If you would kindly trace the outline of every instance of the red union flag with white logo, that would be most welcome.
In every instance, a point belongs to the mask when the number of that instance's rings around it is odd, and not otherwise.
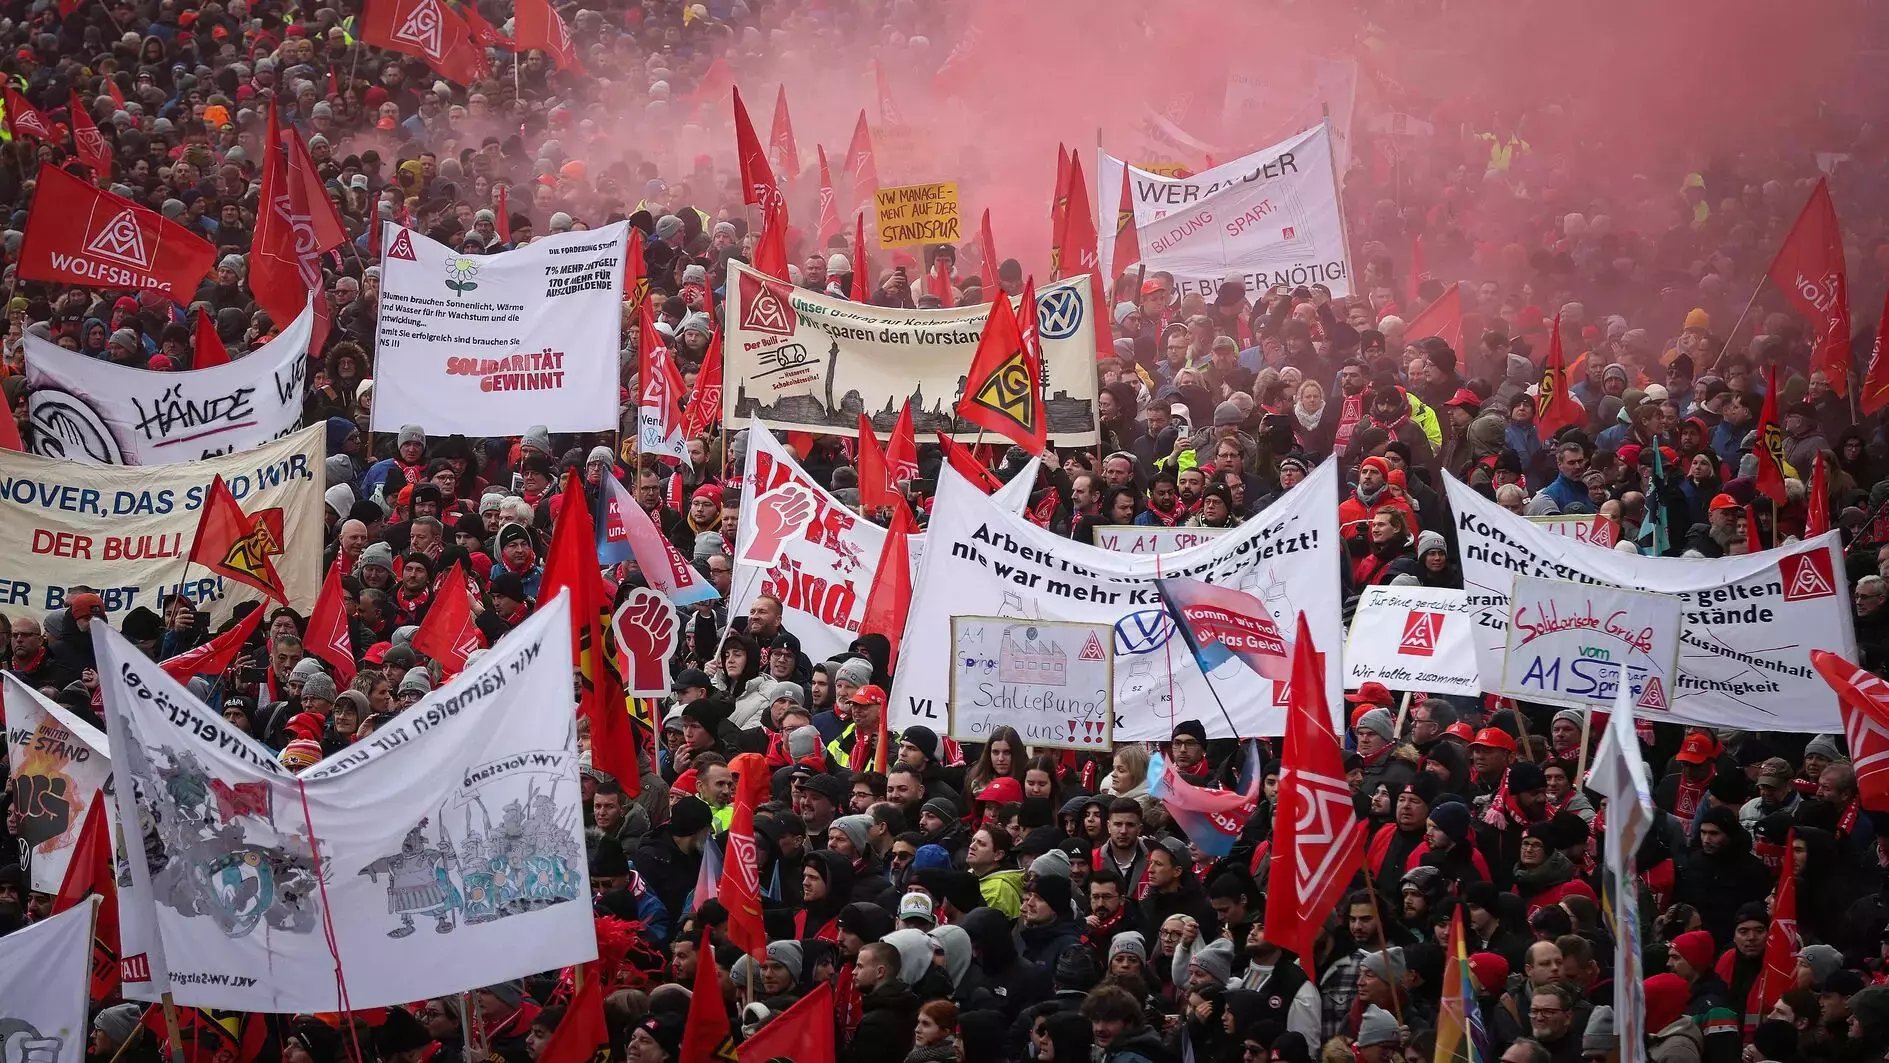
[[[1810,656],[1813,666],[1838,696],[1844,729],[1863,807],[1871,811],[1889,811],[1889,682],[1835,653],[1812,649]]]
[[[473,41],[471,31],[465,21],[440,0],[374,0],[365,5],[360,24],[361,39],[369,44],[421,58],[437,73],[453,82],[467,84],[484,75],[488,64],[483,50]]]
[[[1365,829],[1358,819],[1343,767],[1343,754],[1333,728],[1325,692],[1324,669],[1305,616],[1301,612],[1293,648],[1293,665],[1273,837],[1271,885],[1273,910],[1293,913],[1293,918],[1268,924],[1268,936],[1274,943],[1297,954],[1310,977],[1315,977],[1313,949],[1318,932],[1363,862]]]
[[[20,250],[19,278],[96,287],[156,291],[180,302],[187,302],[211,267],[216,253],[211,245],[182,226],[128,200],[96,188],[76,176],[54,167],[42,167]]]
[[[1811,365],[1826,372],[1830,387],[1839,396],[1847,394],[1851,365],[1850,316],[1842,239],[1826,179],[1820,179],[1770,267],[1769,277],[1786,295],[1792,306],[1809,321],[1815,339]]]

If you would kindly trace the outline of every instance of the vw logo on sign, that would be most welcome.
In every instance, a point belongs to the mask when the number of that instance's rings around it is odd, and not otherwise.
[[[1081,325],[1083,315],[1082,302],[1076,289],[1070,286],[1054,289],[1038,298],[1038,331],[1042,339],[1059,340],[1073,335]]]
[[[1150,653],[1164,646],[1176,632],[1170,617],[1164,609],[1155,608],[1130,613],[1115,624],[1115,652],[1119,655],[1133,655]]]

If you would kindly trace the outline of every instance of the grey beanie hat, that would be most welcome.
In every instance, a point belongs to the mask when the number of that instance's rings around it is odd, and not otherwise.
[[[1370,952],[1365,955],[1362,965],[1382,980],[1393,985],[1400,985],[1407,970],[1407,964],[1404,951],[1401,947],[1389,947],[1380,951]]]
[[[1804,962],[1812,974],[1812,988],[1820,987],[1843,966],[1843,954],[1832,946],[1824,944],[1803,946],[1796,957]]]
[[[426,437],[422,427],[414,424],[405,424],[399,429],[397,437],[397,445],[404,445],[409,442],[424,444]]]
[[[1221,938],[1195,953],[1190,962],[1192,966],[1198,967],[1212,978],[1215,984],[1224,986],[1231,977],[1234,958],[1231,940]]]
[[[93,1020],[92,1028],[104,1034],[115,1044],[123,1043],[138,1027],[144,1010],[136,1004],[125,1003],[102,1010]]]
[[[292,667],[289,677],[290,681],[303,682],[316,675],[322,674],[321,660],[311,656],[305,656]]]
[[[711,529],[698,532],[695,537],[692,549],[692,560],[701,561],[713,556],[727,552],[726,541],[719,531]]]
[[[1236,427],[1243,422],[1244,416],[1237,404],[1229,400],[1219,403],[1215,408],[1213,414],[1213,427]]]
[[[141,346],[138,333],[128,328],[121,328],[112,332],[107,343],[123,345],[136,354]]]
[[[327,675],[318,673],[304,680],[301,695],[304,702],[312,699],[324,701],[331,704],[336,700],[337,692],[334,680]]]
[[[871,683],[873,675],[871,663],[863,658],[852,658],[840,666],[835,677],[835,681],[845,681],[857,686],[863,686]]]
[[[1584,715],[1580,710],[1572,709],[1563,709],[1556,712],[1552,718],[1552,722],[1559,722],[1565,719],[1572,723],[1578,730],[1584,726]]]
[[[522,982],[516,981],[508,981],[484,987],[484,991],[489,993],[507,1007],[516,1007],[523,998],[524,992]]]
[[[1072,879],[1072,863],[1068,854],[1060,848],[1053,848],[1030,863],[1029,870],[1036,878],[1051,877],[1059,877],[1065,879]]]
[[[355,496],[352,488],[344,483],[328,487],[323,494],[323,499],[330,509],[336,514],[337,518],[346,518],[355,501]]]
[[[1140,932],[1133,931],[1115,934],[1109,945],[1107,958],[1111,961],[1117,954],[1128,954],[1134,956],[1145,964],[1148,958],[1145,940]]]
[[[405,625],[394,628],[389,641],[393,647],[410,646],[412,638],[419,630],[418,625]]]
[[[551,448],[550,435],[547,427],[543,425],[533,425],[528,427],[521,438],[521,446],[537,450],[547,455],[551,454]]]
[[[1418,535],[1416,554],[1420,557],[1433,550],[1447,551],[1447,542],[1441,534],[1433,530],[1425,530]]]
[[[416,666],[407,671],[403,676],[398,685],[397,692],[403,694],[413,690],[423,695],[432,692],[432,682],[425,668]]]
[[[848,815],[834,819],[829,829],[836,829],[844,833],[856,851],[861,852],[865,850],[870,829],[873,823],[872,817],[865,815]]]
[[[1594,1008],[1581,1037],[1581,1049],[1583,1054],[1612,1052],[1617,1045],[1617,1037],[1612,1006],[1601,1005]]]
[[[1390,742],[1394,740],[1394,718],[1389,710],[1379,707],[1370,710],[1360,715],[1355,725],[1355,731],[1370,731],[1378,735],[1383,741]]]
[[[790,700],[798,705],[804,705],[805,696],[800,685],[794,682],[783,680],[773,684],[767,689],[766,698],[769,704],[784,698]]]
[[[239,276],[245,273],[245,260],[241,255],[230,254],[223,257],[218,263],[218,268],[227,268],[236,272]]]
[[[369,544],[363,549],[357,568],[373,566],[382,568],[391,573],[396,572],[391,544],[381,541],[377,541]]]
[[[1842,761],[1847,759],[1839,749],[1834,735],[1822,734],[1816,736],[1808,742],[1805,748],[1805,756],[1818,755],[1833,761]]]
[[[614,464],[614,455],[609,448],[600,445],[592,448],[587,455],[586,464],[600,462],[607,467]]]
[[[1383,1045],[1396,1045],[1400,1039],[1399,1027],[1394,1015],[1375,1005],[1367,1005],[1359,1026],[1359,1033],[1354,1045],[1359,1048]]]
[[[788,733],[787,741],[789,756],[795,759],[811,756],[818,752],[821,747],[821,733],[811,725],[803,725]]]

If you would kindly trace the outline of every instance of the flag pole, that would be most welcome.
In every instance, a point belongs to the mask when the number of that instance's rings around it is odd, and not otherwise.
[[[176,1006],[171,992],[165,991],[160,997],[167,1036],[169,1041],[173,1063],[185,1063],[179,1020]]]
[[[1402,696],[1395,718],[1393,726],[1393,739],[1401,737],[1412,698],[1412,692],[1406,691]]]
[[[1570,781],[1572,786],[1579,787],[1586,774],[1592,723],[1592,708],[1583,713],[1580,749],[1578,759],[1576,777]]]
[[[1743,310],[1726,336],[1724,341],[1708,372],[1715,371],[1731,347],[1731,341],[1755,305],[1756,300],[1761,292],[1768,275],[1760,278]]]
[[[132,1044],[147,1033],[144,1023],[154,1005],[147,1004],[131,1034],[121,1043],[110,1058],[109,1063],[118,1063]]]

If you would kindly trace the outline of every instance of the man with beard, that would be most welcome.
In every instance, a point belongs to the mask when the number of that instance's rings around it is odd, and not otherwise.
[[[400,582],[394,593],[395,619],[398,626],[417,625],[421,623],[432,601],[433,560],[424,553],[410,552],[403,559]]]
[[[1486,727],[1476,733],[1469,747],[1472,775],[1471,784],[1472,796],[1487,797],[1494,795],[1503,781],[1516,751],[1515,738],[1498,728]]]
[[[1384,457],[1374,456],[1365,458],[1357,465],[1357,481],[1352,493],[1341,503],[1339,512],[1340,536],[1344,538],[1368,536],[1371,520],[1380,509],[1397,508],[1403,511],[1409,533],[1416,534],[1420,523],[1408,502],[1391,489],[1389,482],[1391,467]]]
[[[1253,1021],[1257,1027],[1270,1023],[1300,1034],[1310,1043],[1317,1043],[1322,1019],[1322,1000],[1317,986],[1312,983],[1297,960],[1266,938],[1264,899],[1253,913],[1243,944],[1248,963],[1245,971],[1229,988],[1251,990],[1260,993],[1259,1006]]]
[[[1731,938],[1741,906],[1764,899],[1771,891],[1772,877],[1761,859],[1752,853],[1750,836],[1738,823],[1735,810],[1713,805],[1700,814],[1691,856],[1677,871],[1673,901],[1692,904],[1699,912],[1702,927],[1720,941]]]
[[[1349,450],[1353,434],[1360,424],[1366,421],[1370,397],[1367,393],[1367,370],[1365,361],[1355,357],[1345,361],[1339,369],[1338,394],[1326,403],[1317,436],[1332,439],[1334,452],[1344,453]]]
[[[1082,941],[1093,949],[1099,962],[1106,962],[1109,957],[1110,944],[1117,935],[1139,930],[1139,906],[1129,903],[1128,894],[1121,877],[1111,868],[1103,867],[1090,870],[1088,882],[1089,913],[1083,927]]]
[[[1369,425],[1383,430],[1391,440],[1404,443],[1411,450],[1412,464],[1426,468],[1431,465],[1435,453],[1425,430],[1413,417],[1410,398],[1403,388],[1386,380],[1374,389],[1369,410]]]
[[[1415,866],[1413,858],[1426,840],[1426,826],[1430,812],[1441,790],[1441,781],[1424,771],[1403,785],[1394,798],[1393,822],[1379,828],[1369,843],[1367,858],[1378,892],[1386,896],[1398,896],[1405,875]]]
[[[1487,800],[1478,800],[1478,846],[1491,868],[1491,879],[1501,890],[1511,889],[1514,871],[1520,862],[1523,841],[1529,826],[1548,821],[1545,772],[1533,761],[1517,761],[1508,767],[1505,780]]]

